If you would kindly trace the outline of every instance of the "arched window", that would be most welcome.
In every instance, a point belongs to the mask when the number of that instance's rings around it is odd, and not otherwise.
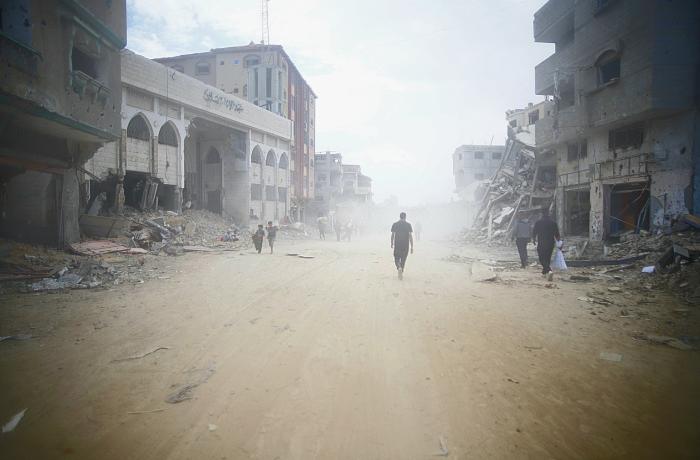
[[[276,166],[276,158],[274,152],[271,150],[270,150],[267,155],[266,160],[266,165],[268,166],[272,166],[272,167]]]
[[[176,147],[178,146],[178,141],[176,132],[171,123],[165,123],[161,128],[159,132],[158,139],[158,143],[161,144]]]
[[[210,72],[210,64],[206,62],[201,62],[201,61],[197,63],[195,67],[195,71],[196,75],[208,75]]]
[[[286,154],[287,153],[283,153],[280,158],[279,163],[279,168],[284,170],[288,169],[288,158]]]
[[[209,151],[205,159],[206,164],[217,164],[221,162],[220,156],[217,150],[216,149],[212,147]]]
[[[253,151],[251,155],[251,163],[262,164],[261,153],[260,149],[256,146]]]
[[[127,137],[147,141],[150,139],[150,130],[144,117],[140,115],[137,115],[133,118],[132,118],[127,127]]]
[[[596,62],[596,67],[598,74],[598,82],[600,86],[617,80],[620,78],[621,65],[620,54],[612,50],[608,50],[602,53]]]

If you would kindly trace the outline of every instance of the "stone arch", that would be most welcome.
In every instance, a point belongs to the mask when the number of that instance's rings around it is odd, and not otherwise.
[[[279,169],[281,169],[285,170],[289,169],[289,162],[288,157],[286,153],[283,153],[280,158],[279,161]]]
[[[169,121],[162,125],[158,135],[158,143],[161,144],[170,146],[175,147],[179,147],[179,138],[177,129],[175,125],[170,121]]]
[[[127,126],[127,137],[144,141],[149,141],[152,136],[152,131],[150,123],[144,114],[139,112],[130,120]]]
[[[222,191],[223,180],[222,167],[222,158],[219,152],[215,147],[211,147],[204,158],[204,177],[206,208],[215,213],[222,213],[222,200],[223,196]]]
[[[265,165],[267,166],[276,167],[277,165],[277,160],[275,152],[273,150],[269,150],[266,157]]]
[[[254,163],[262,165],[262,152],[259,146],[255,146],[251,154],[251,163]]]

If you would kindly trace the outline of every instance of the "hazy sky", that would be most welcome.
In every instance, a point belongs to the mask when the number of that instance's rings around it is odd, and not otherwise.
[[[395,194],[403,205],[450,201],[454,187],[451,154],[457,146],[470,143],[503,144],[505,136],[504,111],[543,99],[534,94],[534,66],[554,52],[549,44],[535,44],[532,38],[532,17],[544,0],[269,0],[271,43],[283,45],[317,95],[316,149],[342,152],[345,163],[361,163],[364,173],[372,177],[376,202]],[[260,0],[128,0],[128,48],[151,58],[194,52],[261,41]]]

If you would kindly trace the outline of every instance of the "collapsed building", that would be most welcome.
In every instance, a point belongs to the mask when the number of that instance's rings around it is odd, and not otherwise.
[[[8,1],[2,4],[0,43],[0,216],[0,236],[59,246],[80,240],[79,217],[86,207],[81,167],[104,143],[118,140],[121,129],[121,82],[120,51],[126,44],[126,6],[124,0],[105,2],[87,2],[75,0],[48,0],[39,2]]]
[[[577,2],[573,0],[549,0],[534,16],[534,41],[556,44],[556,52],[535,68],[535,93],[552,97],[555,105],[551,115],[536,121],[536,145],[539,151],[554,158],[558,167],[555,205],[558,223],[564,235],[577,235],[599,241],[628,232],[669,231],[684,214],[700,212],[700,124],[698,117],[698,68],[700,48],[697,32],[700,21],[700,9],[695,1],[666,2],[659,0]]]
[[[89,202],[93,203],[101,196],[97,212],[113,211],[119,213],[125,204],[140,209],[164,208],[179,212],[182,207],[207,210],[232,217],[238,224],[247,224],[251,220],[280,220],[289,215],[289,144],[292,128],[289,120],[125,49],[121,56],[122,74],[121,98],[123,128],[117,141],[106,144],[84,166],[89,177],[87,190]]]

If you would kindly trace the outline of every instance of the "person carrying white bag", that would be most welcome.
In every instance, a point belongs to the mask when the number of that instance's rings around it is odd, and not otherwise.
[[[563,241],[559,240],[556,243],[556,248],[553,261],[550,267],[556,270],[565,271],[568,269],[562,250],[563,245]]]

